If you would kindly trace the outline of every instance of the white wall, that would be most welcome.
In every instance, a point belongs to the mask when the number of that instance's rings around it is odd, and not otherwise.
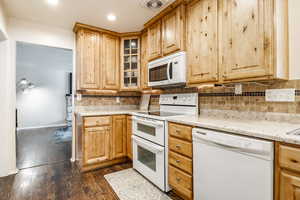
[[[16,172],[15,143],[15,139],[14,116],[15,118],[14,109],[14,100],[15,94],[14,79],[14,69],[11,62],[11,55],[13,50],[11,44],[8,37],[7,22],[7,18],[5,14],[4,9],[0,0],[0,92],[1,90],[0,97],[1,101],[0,106],[0,161],[0,177],[3,176],[14,173]]]
[[[17,76],[17,81],[25,77],[26,79],[35,84],[35,88],[28,90],[24,92],[22,90],[18,90],[17,97],[18,121],[18,128],[25,128],[46,126],[57,125],[65,124],[66,114],[66,106],[65,95],[68,88],[68,72],[72,72],[72,66],[70,70],[68,66],[66,66],[62,69],[58,69],[49,65],[41,66],[34,66],[26,67],[17,65],[17,69],[16,70]]]
[[[35,23],[30,21],[21,20],[16,18],[9,18],[8,23],[10,36],[13,40],[18,41],[30,43],[43,45],[68,49],[74,49],[75,44],[73,31],[59,28]]]
[[[290,64],[290,78],[293,79],[300,79],[300,28],[300,11],[299,13],[300,5],[300,1],[298,0],[289,0],[289,38],[290,44],[289,42],[290,49],[289,56],[290,56],[289,60]]]

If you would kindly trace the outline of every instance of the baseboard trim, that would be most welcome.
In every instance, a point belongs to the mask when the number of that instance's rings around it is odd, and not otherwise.
[[[17,131],[19,131],[33,129],[47,128],[58,127],[63,127],[67,126],[66,122],[65,124],[58,124],[46,125],[42,126],[28,127],[17,128]]]

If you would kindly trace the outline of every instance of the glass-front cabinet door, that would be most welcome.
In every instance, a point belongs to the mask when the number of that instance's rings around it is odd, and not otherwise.
[[[129,37],[125,38],[122,38],[121,45],[121,72],[122,70],[121,77],[121,90],[130,90],[134,91],[140,89],[140,41],[139,37]]]

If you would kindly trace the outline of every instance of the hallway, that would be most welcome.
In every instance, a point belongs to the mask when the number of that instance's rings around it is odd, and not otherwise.
[[[66,128],[51,128],[31,129],[18,131],[17,136],[17,168],[22,169],[37,166],[65,161],[69,161],[71,158],[71,154],[72,146],[71,148],[72,138],[72,130],[71,126]]]

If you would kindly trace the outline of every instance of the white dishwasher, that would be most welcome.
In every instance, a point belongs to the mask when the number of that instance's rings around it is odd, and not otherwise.
[[[194,128],[193,131],[193,156],[194,190],[194,200],[273,200],[273,181],[274,145],[272,142],[244,137],[206,129]]]

